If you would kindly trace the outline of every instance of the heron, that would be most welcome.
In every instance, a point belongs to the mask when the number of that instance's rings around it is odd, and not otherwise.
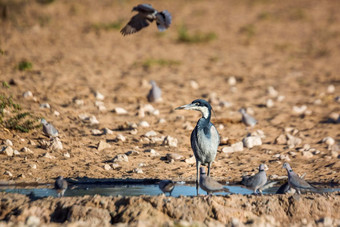
[[[215,126],[210,122],[212,108],[210,104],[206,100],[200,99],[195,99],[192,103],[178,107],[177,106],[176,110],[182,109],[189,110],[195,110],[201,112],[202,116],[198,121],[196,126],[191,134],[191,145],[196,161],[196,187],[197,195],[199,195],[199,173],[200,165],[208,164],[208,171],[207,175],[210,176],[210,171],[212,163],[216,156],[218,147],[220,142],[220,137],[218,132]]]

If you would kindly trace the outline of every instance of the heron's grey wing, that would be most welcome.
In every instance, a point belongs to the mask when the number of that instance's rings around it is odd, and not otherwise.
[[[198,152],[200,152],[201,149],[200,148],[198,144],[197,133],[197,125],[192,132],[191,135],[191,146],[193,150],[195,158],[198,159],[199,159]]]
[[[149,4],[141,4],[137,5],[137,6],[133,8],[133,10],[143,13],[147,14],[151,14],[155,12],[156,10]]]
[[[144,28],[148,26],[149,24],[148,20],[147,19],[144,14],[139,13],[134,16],[133,16],[126,26],[120,31],[124,36],[127,35],[135,33]]]
[[[302,179],[294,173],[290,173],[289,183],[294,187],[302,189],[314,189],[314,187],[313,187],[303,179]]]
[[[159,31],[163,31],[167,29],[170,25],[172,20],[172,17],[170,13],[166,10],[163,11],[156,14],[156,23]]]

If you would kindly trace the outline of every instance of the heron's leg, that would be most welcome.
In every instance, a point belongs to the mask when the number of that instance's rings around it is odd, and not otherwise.
[[[208,171],[207,176],[210,176],[210,174],[211,162],[209,162],[208,165]]]
[[[199,194],[199,171],[201,162],[196,160],[196,185],[197,197]]]

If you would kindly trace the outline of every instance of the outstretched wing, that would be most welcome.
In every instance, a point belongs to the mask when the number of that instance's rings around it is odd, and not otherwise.
[[[172,20],[172,17],[170,13],[166,10],[163,11],[156,14],[156,23],[159,31],[163,31],[167,29],[170,25]]]
[[[133,8],[133,11],[137,11],[145,14],[151,14],[155,12],[156,10],[149,4],[140,4]]]
[[[139,13],[134,16],[133,16],[126,26],[120,31],[124,36],[127,35],[135,33],[148,26],[149,24],[148,20],[147,19],[144,14]]]

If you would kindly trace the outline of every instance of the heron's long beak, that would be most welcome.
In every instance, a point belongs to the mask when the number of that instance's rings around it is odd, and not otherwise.
[[[178,110],[183,109],[188,110],[193,109],[191,108],[195,105],[191,103],[186,105],[185,105],[175,108],[175,110]]]

